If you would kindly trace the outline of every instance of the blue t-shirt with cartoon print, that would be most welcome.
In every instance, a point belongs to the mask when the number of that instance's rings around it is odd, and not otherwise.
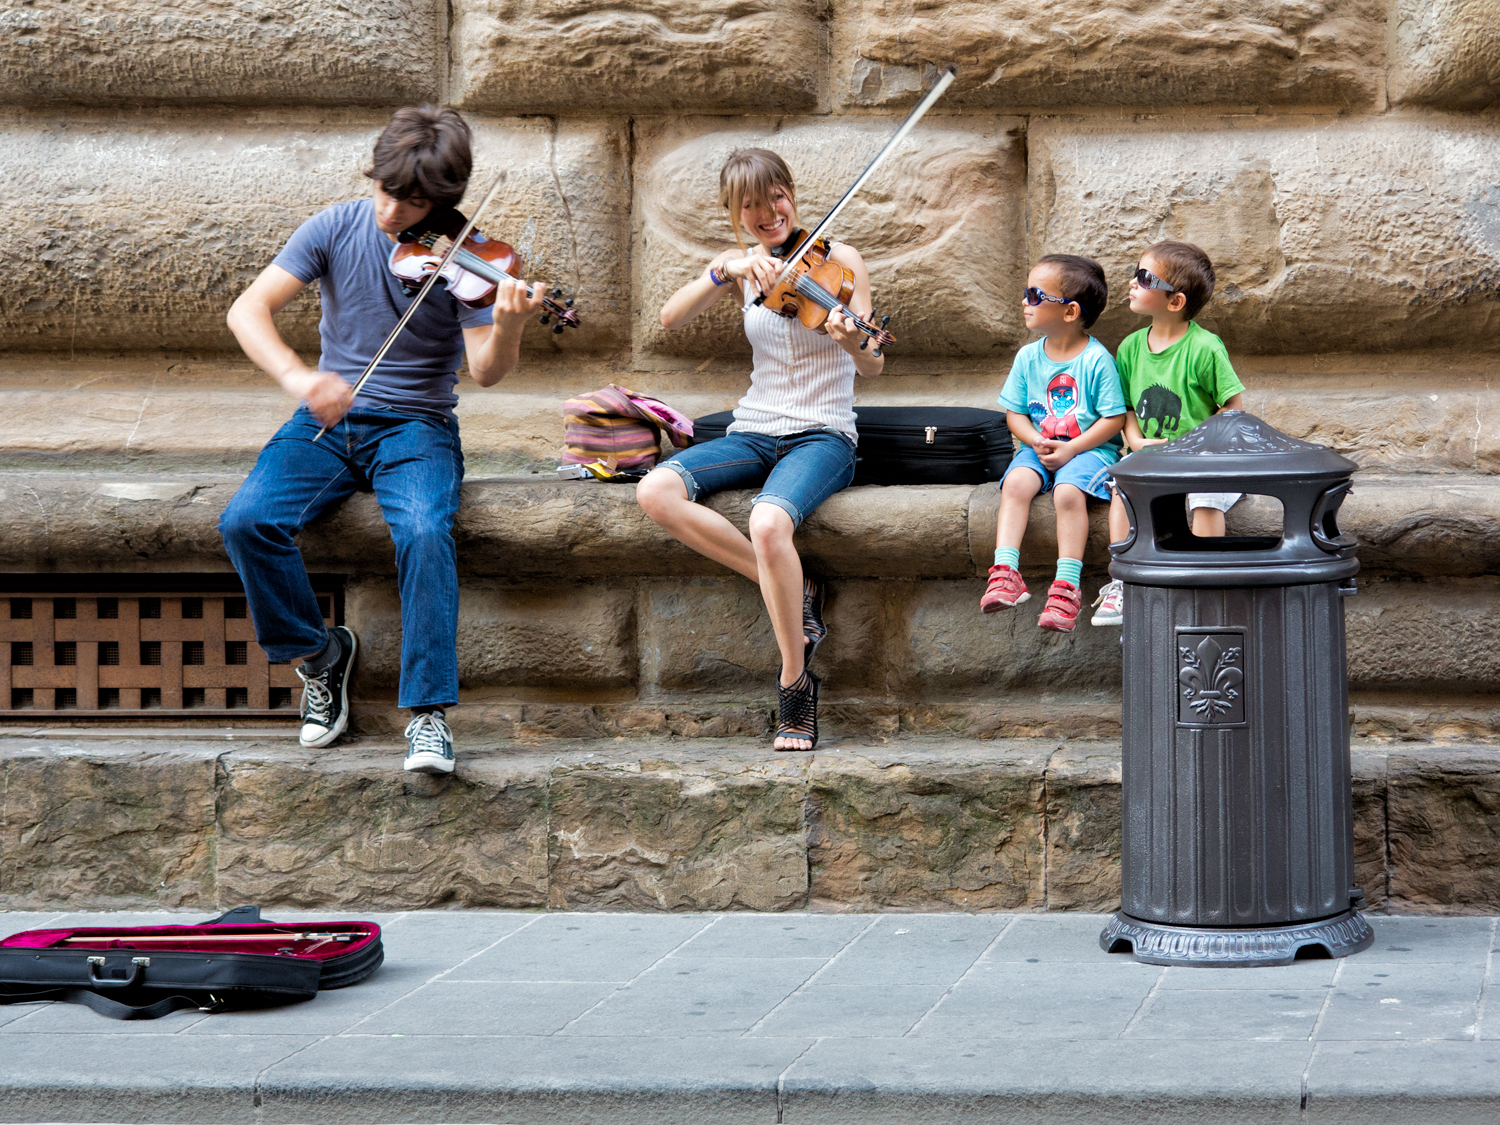
[[[1006,410],[1027,414],[1043,437],[1067,440],[1083,435],[1100,417],[1116,417],[1127,412],[1116,364],[1103,344],[1091,336],[1084,350],[1072,359],[1061,363],[1047,357],[1043,338],[1021,347],[997,402]],[[1122,443],[1118,434],[1096,448],[1111,463],[1118,459]]]

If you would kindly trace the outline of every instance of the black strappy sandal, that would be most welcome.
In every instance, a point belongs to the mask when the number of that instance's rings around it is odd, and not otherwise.
[[[817,705],[821,681],[817,675],[805,669],[802,676],[794,685],[787,687],[777,683],[779,719],[775,737],[806,739],[812,744],[806,748],[785,747],[776,749],[780,752],[808,752],[816,748],[818,736]]]
[[[819,646],[827,636],[828,630],[823,618],[823,610],[826,592],[825,582],[809,576],[804,580],[803,631],[808,640],[804,644],[804,666],[809,665]]]

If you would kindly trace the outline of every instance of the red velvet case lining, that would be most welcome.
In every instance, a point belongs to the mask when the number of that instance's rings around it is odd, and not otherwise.
[[[0,948],[14,948],[86,950],[137,949],[141,952],[164,952],[243,953],[275,955],[286,948],[293,951],[290,955],[320,962],[344,956],[366,947],[380,936],[379,926],[368,922],[327,922],[305,923],[290,922],[207,926],[107,927],[23,931],[0,941]],[[279,943],[272,941],[197,941],[202,937],[225,938],[240,934],[278,933],[296,934],[347,933],[362,933],[361,938],[334,942],[316,949],[318,939],[290,940]],[[144,936],[179,937],[180,941],[154,941],[135,944],[130,939]],[[119,940],[63,942],[68,938],[89,938],[96,935]]]

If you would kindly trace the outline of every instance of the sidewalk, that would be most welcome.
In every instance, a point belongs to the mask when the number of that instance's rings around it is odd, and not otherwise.
[[[386,964],[366,983],[281,1010],[227,1014],[177,1013],[155,1022],[112,1023],[77,1005],[0,1006],[0,1121],[680,1123],[1111,1122],[1493,1122],[1500,1118],[1500,1006],[1492,995],[1496,918],[1373,917],[1376,945],[1354,958],[1252,970],[1159,969],[1099,951],[1100,915],[539,914],[430,911],[367,917],[385,926]],[[185,915],[0,913],[0,934],[47,924],[182,922]],[[267,911],[276,920],[331,915]]]

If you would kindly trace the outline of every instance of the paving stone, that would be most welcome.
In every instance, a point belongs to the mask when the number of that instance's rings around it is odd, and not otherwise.
[[[924,1016],[943,995],[946,985],[940,984],[823,985],[815,980],[793,994],[752,1028],[750,1035],[864,1038],[894,1038],[904,1035]]]
[[[1257,0],[1222,9],[1179,1],[1151,6],[1132,0],[1111,0],[1082,4],[1051,0],[1026,5],[965,0],[936,7],[911,0],[857,0],[834,23],[834,64],[839,99],[851,107],[904,106],[929,84],[937,67],[959,59],[959,79],[943,103],[948,107],[985,108],[1165,107],[1188,105],[1374,105],[1381,90],[1385,39],[1384,8],[1366,0],[1320,0],[1295,6]]]
[[[674,959],[698,959],[731,956],[738,958],[827,959],[836,955],[871,925],[872,919],[861,916],[823,918],[815,916],[758,917],[730,915],[717,919],[713,926],[696,935],[693,940],[671,954]]]
[[[989,748],[983,756],[911,754],[894,747],[814,757],[808,790],[810,894],[813,901],[858,909],[963,910],[1039,908],[1043,901],[1040,763],[1026,750],[998,753]]]
[[[1289,985],[1278,991],[1239,989],[1220,991],[1177,989],[1159,991],[1124,1034],[1130,1039],[1193,1040],[1239,1040],[1248,1037],[1258,1041],[1307,1041],[1325,1001],[1325,989],[1298,990]]]
[[[42,0],[7,12],[7,34],[0,49],[0,87],[7,103],[29,105],[44,101],[111,103],[146,101],[328,104],[408,104],[437,99],[440,76],[425,45],[442,32],[432,5],[400,0],[374,9],[311,5],[264,0],[226,4],[205,0],[181,0],[169,7],[129,2]]]
[[[824,964],[822,959],[761,957],[697,959],[672,957],[664,960],[563,1029],[563,1037],[689,1035],[696,1037],[743,1035],[809,979]]]
[[[1250,990],[1266,992],[1300,992],[1309,995],[1317,991],[1320,996],[1332,985],[1340,960],[1300,960],[1290,965],[1243,968],[1218,968],[1198,966],[1174,966],[1167,969],[1158,987],[1161,991],[1174,990]]]
[[[916,1036],[938,1038],[1056,1039],[1063,1040],[1116,1039],[1123,1034],[1162,972],[1159,968],[1136,964],[1072,964],[1062,973],[1055,964],[984,961],[977,964],[911,1034]]]
[[[1018,119],[930,116],[882,166],[878,186],[859,194],[840,215],[839,239],[859,249],[869,269],[875,304],[895,315],[891,325],[903,356],[986,357],[1025,338],[1016,297],[1028,264],[1021,260],[1025,166]],[[718,204],[717,173],[732,148],[752,146],[771,147],[786,159],[797,181],[799,213],[808,222],[832,206],[890,136],[891,124],[882,118],[831,118],[690,118],[636,121],[635,347],[638,355],[696,358],[747,356],[735,302],[726,300],[685,327],[669,332],[660,325],[658,312],[669,295],[704,270],[712,257],[735,243]]]
[[[586,14],[559,0],[547,0],[518,9],[499,0],[458,0],[453,9],[455,58],[453,78],[456,104],[477,109],[529,112],[568,112],[583,104],[598,112],[702,111],[725,109],[757,111],[811,109],[818,100],[825,11],[815,0],[763,0],[730,8],[707,0],[620,0]]]
[[[1359,1121],[1377,1125],[1407,1125],[1414,1122],[1451,1122],[1455,1125],[1478,1125],[1493,1118],[1495,1100],[1500,1094],[1500,1044],[1432,1041],[1420,1043],[1388,1042],[1318,1043],[1307,1072],[1305,1121],[1321,1123]]]
[[[1391,64],[1388,89],[1394,103],[1438,105],[1458,109],[1481,109],[1500,99],[1500,8],[1493,0],[1397,0],[1391,11]]]
[[[951,984],[978,959],[1012,920],[1009,916],[995,915],[942,914],[881,916],[874,926],[860,932],[857,939],[844,947],[836,959],[817,975],[818,986]]]
[[[984,953],[985,962],[1020,962],[1027,963],[1080,962],[1102,964],[1119,963],[1119,957],[1105,953],[1099,945],[1099,936],[1108,918],[1098,915],[1047,914],[1043,915],[1020,915],[1006,928],[999,941]]]
[[[1491,123],[1465,119],[1411,123],[1390,118],[1216,119],[1199,116],[1192,120],[1143,119],[1126,126],[1118,120],[1039,120],[1027,131],[1031,254],[1063,249],[1098,259],[1116,293],[1095,331],[1111,345],[1142,323],[1124,307],[1124,286],[1143,248],[1162,238],[1184,239],[1202,245],[1216,264],[1217,293],[1198,319],[1224,339],[1231,352],[1274,354],[1421,348],[1500,323],[1500,300],[1477,297],[1500,252],[1488,173],[1500,135]]]
[[[1443,918],[1416,916],[1375,916],[1369,917],[1376,939],[1369,951],[1369,959],[1386,963],[1483,963],[1494,938],[1494,921],[1490,918]]]
[[[360,1035],[501,1035],[542,1036],[555,1034],[617,989],[614,983],[540,982],[484,982],[437,980],[411,992],[359,1022],[354,1029]]]
[[[714,919],[701,916],[581,916],[562,913],[537,918],[493,947],[469,959],[448,974],[446,980],[516,982],[564,979],[575,982],[627,982],[713,923]]]
[[[1333,986],[1333,995],[1316,1035],[1319,1040],[1401,1040],[1472,1039],[1475,1034],[1478,997],[1485,974],[1485,963],[1390,963],[1361,959],[1346,963]],[[1378,945],[1370,954],[1379,958]]]

